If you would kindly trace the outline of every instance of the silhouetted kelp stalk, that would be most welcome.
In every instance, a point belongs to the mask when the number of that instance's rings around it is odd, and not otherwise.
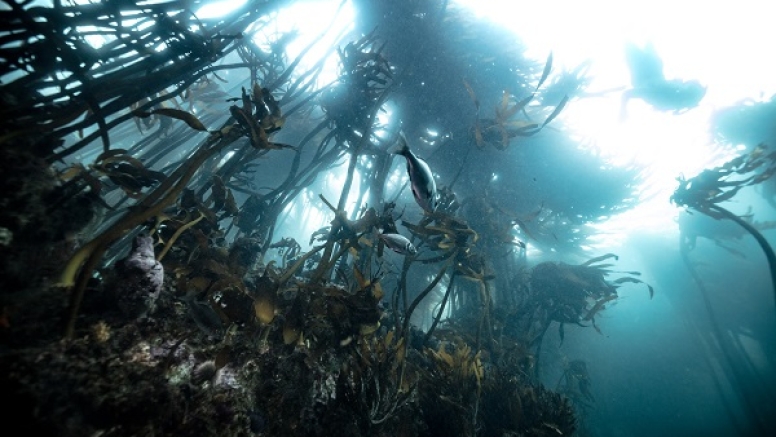
[[[255,83],[250,93],[243,88],[240,106],[234,105],[230,107],[231,117],[221,129],[212,131],[195,153],[185,161],[169,176],[162,181],[157,188],[150,192],[121,218],[92,240],[80,248],[71,258],[65,267],[57,285],[71,290],[70,313],[65,332],[66,338],[72,338],[78,313],[86,286],[94,270],[99,264],[108,247],[130,230],[161,214],[163,210],[177,200],[193,176],[207,160],[234,143],[240,138],[247,137],[252,147],[258,150],[288,149],[293,147],[269,141],[268,136],[281,128],[282,122],[278,126],[278,120],[282,120],[280,109],[272,105],[274,101],[266,90]],[[200,131],[208,131],[197,117],[186,111],[168,108],[151,111],[160,115],[182,120],[193,129]],[[150,112],[135,112],[137,116],[143,117],[150,116]],[[182,232],[186,229],[185,224],[178,230]],[[214,196],[218,186],[214,185]],[[222,181],[219,177],[214,181]],[[167,254],[165,249],[161,255]]]
[[[4,38],[1,44],[7,62],[0,66],[0,76],[10,78],[1,93],[0,100],[12,103],[13,110],[2,111],[0,143],[9,146],[20,137],[33,142],[37,153],[50,163],[70,157],[99,138],[103,138],[103,154],[113,154],[117,150],[110,148],[108,131],[139,115],[162,121],[158,130],[126,151],[127,157],[135,159],[149,169],[157,161],[193,138],[196,130],[187,131],[176,140],[167,137],[152,144],[153,139],[167,133],[165,111],[179,111],[174,118],[189,122],[177,101],[178,97],[191,105],[215,103],[197,94],[197,85],[207,81],[216,71],[250,67],[252,71],[262,69],[261,83],[272,73],[272,85],[281,86],[280,79],[287,79],[304,54],[300,54],[288,68],[282,56],[260,59],[244,57],[242,63],[212,65],[237,48],[256,49],[251,36],[268,24],[255,24],[287,2],[282,0],[247,4],[216,20],[200,20],[193,15],[187,2],[173,0],[148,7],[112,0],[95,4],[73,4],[42,7],[19,1],[10,2],[11,11],[0,11],[1,22],[8,24],[0,32]],[[293,82],[294,87],[284,98],[296,98],[311,94],[313,82]],[[106,223],[119,216],[119,206],[140,193],[129,192],[113,206],[114,212],[107,212]],[[109,191],[128,188],[119,182],[100,185]],[[63,136],[77,132],[79,139],[64,147]],[[233,169],[244,154],[235,152],[235,157],[222,170]],[[199,116],[208,125],[213,124],[212,113],[206,111]],[[84,36],[105,40],[103,46],[95,47]],[[318,65],[303,76],[311,79],[322,68]],[[173,171],[181,162],[165,164],[163,172]],[[91,176],[82,171],[76,183]],[[225,94],[221,92],[216,103],[223,103]],[[117,19],[118,14],[137,18]],[[116,182],[114,175],[100,174]],[[93,128],[95,132],[84,135],[84,130]]]
[[[196,172],[205,161],[236,140],[242,135],[233,128],[226,135],[212,134],[203,146],[162,183],[120,219],[76,252],[67,263],[57,285],[71,289],[70,313],[65,332],[66,339],[72,338],[75,328],[75,324],[84,292],[94,270],[99,264],[104,253],[111,244],[131,229],[141,225],[146,221],[159,214],[176,200]]]
[[[232,64],[213,67],[202,71],[180,84],[172,92],[168,89],[151,98],[144,99],[133,106],[131,112],[113,119],[110,123],[118,123],[130,116],[147,118],[154,122],[161,118],[160,129],[130,149],[132,157],[140,158],[149,167],[158,160],[191,139],[197,130],[202,131],[208,130],[192,114],[181,109],[181,105],[187,101],[191,110],[195,104],[214,106],[222,105],[231,99],[206,76],[200,76],[215,69],[249,67],[254,78],[259,67],[264,72],[263,78],[268,76],[268,72],[280,72],[282,78],[288,78],[302,57],[303,53],[287,68],[277,55],[271,58],[277,62],[270,65],[254,57],[243,57],[244,64]],[[224,164],[214,171],[225,180],[230,180],[237,172],[248,168],[253,161],[270,149],[277,148],[290,148],[290,146],[267,142],[263,137],[281,128],[288,113],[281,114],[279,102],[274,99],[268,88],[254,88],[252,98],[256,101],[257,117],[262,120],[260,126],[251,126],[250,120],[239,107],[232,109],[238,121],[244,123],[254,147],[247,145],[237,150]],[[149,145],[152,138],[158,138],[164,124],[164,114],[183,121],[194,129],[180,129],[176,138],[164,137],[150,151],[141,145]],[[266,209],[270,212],[281,209],[301,188],[298,186],[290,188],[284,196],[263,196],[269,205]],[[289,90],[284,95],[284,100],[288,97],[298,97],[310,93],[311,83],[294,88],[294,96],[289,96]],[[93,140],[88,137],[59,153],[63,156],[77,149],[79,143],[85,144]],[[224,110],[212,111],[207,109],[201,114],[211,119],[215,116],[222,117]],[[210,188],[211,184],[205,178],[205,183],[200,183],[197,190],[200,195]],[[185,92],[180,98],[184,101],[179,105],[174,95],[185,85]],[[298,166],[299,150],[297,150],[296,165],[289,174],[288,180],[293,180]],[[203,96],[201,90],[203,82],[206,90],[217,97]],[[240,229],[250,228],[255,223],[246,223]],[[130,197],[126,197],[113,206],[119,206]],[[135,117],[136,123],[142,134],[141,125]],[[275,76],[272,80],[276,85],[279,79]],[[168,163],[165,169],[175,166]],[[222,81],[216,74],[211,76]],[[247,97],[244,92],[243,102]]]
[[[566,94],[541,124],[536,123],[529,118],[521,119],[515,118],[522,113],[526,113],[526,109],[536,96],[537,92],[549,76],[552,69],[553,54],[549,53],[542,74],[534,90],[527,96],[520,99],[504,90],[501,101],[495,108],[495,117],[491,119],[479,119],[480,109],[480,101],[472,87],[465,80],[463,83],[475,106],[476,112],[475,124],[471,130],[477,147],[481,149],[490,144],[500,150],[505,150],[509,145],[512,138],[519,137],[529,137],[538,133],[547,125],[560,114],[570,98]]]
[[[258,228],[265,241],[272,240],[278,216],[288,203],[314,181],[318,173],[332,165],[348,151],[361,148],[369,140],[372,130],[354,126],[354,120],[366,119],[371,124],[380,105],[373,102],[382,89],[372,90],[373,86],[352,77],[375,77],[389,72],[383,62],[378,65],[355,65],[360,68],[344,69],[342,77],[315,91],[311,91],[316,76],[321,72],[323,57],[315,66],[303,73],[289,85],[279,90],[282,96],[276,105],[288,104],[303,96],[301,101],[288,111],[284,111],[285,116],[307,105],[314,98],[322,95],[322,109],[327,116],[303,138],[295,149],[296,153],[285,180],[267,194],[261,194],[244,186],[231,187],[250,195],[244,206],[237,225],[241,232],[254,234]],[[370,51],[361,52],[372,42],[372,38],[368,35],[357,42],[349,44],[346,48],[348,56],[342,54],[343,67],[348,59],[358,64],[357,60],[361,55],[375,59],[378,55]],[[327,128],[331,129],[320,142],[313,156],[305,167],[301,168],[303,150],[311,140]],[[279,77],[273,76],[269,79],[279,87],[285,85],[278,82],[279,78],[290,80],[290,71],[296,67],[301,59],[301,54]],[[319,271],[328,270],[335,265],[325,262],[319,264]],[[323,259],[330,260],[332,253],[327,243]],[[241,166],[230,166],[236,155],[222,168],[232,167],[234,172]],[[255,59],[244,53],[247,62]],[[313,46],[314,42],[303,50],[303,54]],[[354,134],[356,130],[367,134]],[[347,182],[344,191],[350,190]],[[368,85],[365,90],[359,87]],[[339,218],[348,218],[346,214]],[[364,116],[371,113],[371,117]]]
[[[107,131],[125,118],[108,119],[113,115],[148,97],[173,87],[171,95],[175,95],[204,74],[219,68],[211,65],[233,50],[247,27],[264,15],[279,7],[283,2],[249,3],[217,21],[199,20],[189,11],[190,3],[183,1],[172,1],[155,4],[151,7],[115,0],[98,3],[62,5],[58,3],[51,8],[18,1],[7,2],[11,10],[0,11],[0,19],[5,25],[0,32],[5,61],[0,68],[0,76],[11,79],[3,86],[2,99],[9,109],[0,112],[1,143],[20,136],[35,136],[58,139],[68,134],[96,125],[96,132],[55,155],[50,147],[41,151],[52,162],[74,152],[97,138],[102,138],[104,151],[111,149]],[[104,40],[104,45],[96,48],[86,40],[86,36]]]
[[[672,202],[698,211],[716,220],[729,219],[736,223],[753,236],[765,254],[769,267],[773,290],[776,295],[776,257],[772,248],[757,228],[745,219],[718,205],[718,203],[729,200],[743,187],[758,184],[772,177],[776,169],[776,152],[766,153],[766,146],[761,144],[749,153],[735,158],[716,168],[705,170],[695,177],[688,180],[679,177],[680,185],[671,198]],[[738,353],[735,347],[730,344],[730,337],[724,333],[718,323],[702,281],[690,262],[688,255],[689,245],[683,242],[680,248],[681,255],[702,295],[703,302],[709,314],[712,332],[719,347],[719,351],[725,359],[735,382],[733,389],[739,396],[740,401],[747,406],[744,410],[750,421],[763,433],[764,427],[762,419],[757,413],[755,396],[746,381],[751,381],[757,374],[752,365],[741,365],[740,358],[747,358],[745,351]]]
[[[339,198],[338,209],[343,209],[349,194],[359,156],[369,148],[376,127],[377,115],[390,94],[393,79],[390,66],[380,53],[382,47],[374,48],[375,38],[370,33],[354,43],[350,43],[339,53],[343,72],[341,79],[345,96],[351,100],[351,105],[362,110],[360,114],[353,114],[349,111],[330,113],[335,124],[335,130],[340,131],[342,142],[347,144],[351,155],[349,160],[346,178]]]
[[[370,149],[378,112],[388,98],[392,82],[391,68],[380,53],[382,48],[374,48],[374,36],[370,33],[355,42],[347,44],[340,52],[341,74],[339,87],[331,89],[328,104],[322,105],[327,119],[334,127],[330,135],[340,148],[346,147],[350,155],[346,176],[336,208],[327,201],[321,198],[335,214],[335,219],[332,223],[330,236],[338,234],[341,230],[352,231],[344,208],[351,188],[358,159],[365,150]],[[346,242],[337,252],[335,248],[337,241],[330,237],[314,276],[315,280],[327,280],[336,262],[357,240]]]
[[[774,295],[776,298],[776,255],[768,242],[758,230],[745,220],[719,205],[721,203],[734,197],[741,188],[758,184],[772,177],[776,170],[776,152],[767,153],[767,148],[764,144],[760,144],[750,152],[732,159],[719,167],[702,171],[699,175],[686,180],[682,177],[677,178],[679,185],[671,197],[673,203],[693,209],[716,219],[730,219],[742,227],[753,236],[763,251],[768,261]]]
[[[725,333],[720,326],[710,300],[705,286],[700,276],[690,260],[689,255],[689,245],[682,243],[680,247],[680,253],[685,264],[701,294],[702,300],[708,314],[711,328],[712,340],[707,340],[709,348],[718,348],[718,352],[725,360],[720,362],[727,364],[733,381],[732,388],[746,408],[743,408],[744,413],[752,423],[759,427],[761,433],[766,434],[756,408],[756,398],[748,386],[747,381],[762,380],[754,365],[750,362],[742,367],[740,358],[749,359],[748,355],[743,347],[735,348],[729,340],[737,340],[737,335],[730,336]],[[715,385],[733,423],[736,424],[735,416],[732,412],[713,365],[708,362],[708,356],[704,354]],[[692,325],[699,336],[706,333],[693,323]],[[727,371],[723,367],[723,372]]]

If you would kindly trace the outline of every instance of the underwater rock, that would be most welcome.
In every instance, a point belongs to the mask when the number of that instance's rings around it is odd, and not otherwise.
[[[162,264],[155,259],[152,237],[140,233],[135,239],[129,256],[119,261],[116,265],[116,271],[117,275],[113,291],[119,308],[124,314],[130,317],[137,317],[145,315],[152,310],[160,294],[163,283],[164,273]]]

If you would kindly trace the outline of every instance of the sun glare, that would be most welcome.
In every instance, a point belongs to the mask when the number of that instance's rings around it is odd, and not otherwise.
[[[559,116],[576,137],[582,138],[613,166],[645,166],[645,180],[639,191],[643,197],[637,207],[598,226],[604,236],[601,244],[613,244],[631,229],[662,231],[675,229],[674,218],[679,211],[668,201],[679,175],[691,176],[730,157],[730,150],[714,145],[709,133],[709,117],[716,110],[747,99],[758,101],[768,99],[776,93],[776,59],[758,54],[769,53],[769,14],[762,12],[762,1],[742,0],[733,5],[723,2],[696,3],[656,0],[638,5],[614,0],[522,2],[506,2],[498,0],[455,0],[459,6],[470,9],[475,17],[486,19],[513,30],[527,46],[529,55],[541,63],[552,51],[555,69],[573,68],[585,61],[591,61],[589,93],[612,90],[599,96],[573,100]],[[350,2],[322,0],[295,3],[281,10],[274,19],[269,32],[298,32],[286,48],[289,59],[295,59],[310,43],[316,42],[299,67],[303,71],[325,56],[327,63],[317,82],[322,85],[336,79],[337,53],[330,50],[338,39],[352,30],[355,12]],[[628,102],[625,112],[621,111],[621,92],[631,84],[623,48],[627,42],[642,44],[650,41],[663,59],[666,77],[700,81],[709,90],[699,106],[681,114],[658,112],[635,98]],[[227,0],[203,6],[196,14],[210,19],[230,12],[243,5],[246,0]],[[301,199],[291,214],[310,214],[310,204]],[[308,219],[307,226],[316,228],[325,224],[324,211],[320,211],[320,222]],[[340,186],[345,177],[335,172],[337,180],[326,180],[328,186]],[[390,123],[389,110],[381,115],[381,123]],[[269,38],[260,32],[255,38]],[[348,199],[354,205],[357,199]]]
[[[247,0],[221,0],[223,1],[210,2],[205,4],[196,11],[195,15],[201,19],[209,19],[222,17],[232,12],[245,4]]]
[[[321,59],[325,58],[323,69],[317,78],[318,85],[323,86],[335,80],[338,76],[337,72],[339,60],[336,50],[332,50],[343,35],[352,31],[354,27],[355,11],[350,1],[332,0],[310,0],[295,2],[280,10],[273,22],[272,30],[280,32],[296,31],[296,37],[289,42],[286,48],[286,55],[292,60],[297,58],[312,42],[312,46],[305,54],[298,67],[298,71],[305,71],[310,68]],[[260,34],[256,36],[258,45],[263,45],[260,39],[267,36]]]
[[[762,54],[771,52],[770,15],[763,10],[763,1],[745,0],[737,2],[684,2],[657,0],[638,4],[614,0],[522,2],[506,2],[494,0],[456,0],[459,5],[469,9],[478,17],[491,20],[514,31],[526,45],[529,55],[542,62],[551,51],[557,68],[572,68],[584,61],[592,61],[590,92],[626,88],[630,80],[624,53],[625,43],[652,43],[663,60],[665,77],[699,81],[709,89],[699,106],[681,114],[660,112],[635,99],[630,100],[623,117],[620,110],[621,91],[571,101],[560,117],[576,136],[588,139],[596,149],[614,165],[638,165],[647,167],[647,177],[641,190],[646,196],[637,208],[600,225],[609,244],[630,229],[661,231],[675,229],[674,218],[678,210],[668,202],[679,175],[692,176],[707,167],[719,164],[731,156],[711,141],[709,121],[713,111],[747,99],[762,101],[776,94],[776,59]]]

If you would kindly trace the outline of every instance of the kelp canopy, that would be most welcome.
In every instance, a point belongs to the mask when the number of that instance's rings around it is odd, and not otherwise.
[[[330,429],[346,435],[571,435],[577,425],[572,401],[540,384],[538,354],[550,324],[590,326],[626,282],[640,282],[635,271],[613,279],[607,255],[574,265],[557,260],[531,264],[526,246],[572,254],[589,235],[588,224],[633,205],[634,170],[605,169],[563,133],[559,117],[586,83],[579,69],[556,73],[551,54],[543,63],[528,60],[514,37],[475,20],[443,1],[354,2],[356,30],[340,34],[328,23],[324,32],[337,40],[320,59],[311,59],[316,39],[291,58],[286,50],[298,32],[279,33],[275,22],[290,1],[249,1],[218,19],[205,19],[193,13],[204,1],[112,1],[42,5],[16,0],[3,10],[0,129],[2,266],[2,382],[18,401],[12,416],[46,435],[325,435]],[[393,147],[401,132],[422,149],[439,187],[436,211],[423,213],[392,179]],[[309,235],[287,235],[282,220],[296,203],[328,213],[329,224]],[[320,181],[341,166],[347,169],[336,200],[320,195]],[[386,250],[386,234],[402,234],[418,251],[399,255]],[[329,54],[338,60],[338,78],[320,86]],[[535,182],[538,165],[551,167],[553,184]],[[389,106],[397,123],[381,121]]]

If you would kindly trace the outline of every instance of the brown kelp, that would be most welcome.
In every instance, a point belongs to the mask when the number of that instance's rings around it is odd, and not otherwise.
[[[527,113],[527,106],[535,99],[537,92],[549,76],[552,66],[552,53],[549,54],[541,76],[534,90],[528,95],[519,99],[505,90],[500,102],[495,109],[495,117],[491,119],[476,119],[473,129],[473,136],[476,144],[480,149],[490,144],[502,151],[508,147],[512,138],[519,137],[529,137],[537,134],[547,125],[560,114],[569,99],[568,95],[564,96],[542,123],[534,122],[528,115],[524,118],[518,118],[518,114]],[[464,82],[465,87],[474,103],[478,118],[480,110],[480,104],[473,88],[468,83]]]
[[[555,122],[567,99],[542,89],[554,82],[551,58],[543,66],[523,59],[519,45],[484,42],[465,56],[459,55],[478,24],[445,2],[391,1],[391,10],[366,28],[334,35],[333,20],[293,58],[287,50],[303,30],[279,31],[276,10],[293,1],[250,2],[215,20],[194,16],[200,1],[70,3],[39,6],[19,0],[0,14],[9,30],[0,30],[9,57],[2,61],[0,98],[11,107],[0,124],[3,210],[0,214],[0,254],[14,266],[15,278],[0,296],[0,381],[16,401],[10,416],[44,434],[75,435],[245,436],[326,435],[332,428],[344,436],[570,435],[577,426],[566,397],[542,385],[535,371],[541,335],[552,322],[593,324],[624,282],[639,282],[633,275],[613,281],[601,258],[579,266],[552,263],[527,269],[526,247],[549,232],[564,242],[558,253],[568,255],[577,241],[567,237],[580,227],[537,203],[506,204],[504,196],[482,193],[462,182],[490,169],[473,165],[476,153],[508,154],[507,141],[526,135],[539,142],[543,125]],[[393,174],[391,153],[401,131],[426,159],[438,189],[437,207],[427,212],[403,201]],[[323,51],[338,61],[337,77],[321,87],[326,58],[310,59],[326,34],[337,40]],[[496,106],[495,118],[476,116],[483,142],[467,134],[471,125],[470,97]],[[289,232],[285,224],[307,220],[316,209],[329,224],[309,234]],[[345,179],[335,194],[317,192],[320,182],[347,161]],[[421,41],[408,57],[395,47],[403,34]],[[488,68],[460,69],[472,60],[493,64],[510,77],[493,75]],[[420,134],[429,118],[439,122],[440,138]],[[462,156],[468,154],[451,172],[442,155]],[[391,110],[406,129],[381,117]],[[27,280],[17,273],[28,271],[41,277]],[[444,91],[429,98],[426,89]]]
[[[678,178],[679,185],[671,197],[671,201],[678,205],[690,208],[716,219],[727,219],[732,220],[753,236],[765,254],[769,265],[774,295],[776,295],[776,255],[770,245],[760,232],[750,223],[718,204],[732,199],[742,188],[759,184],[771,178],[776,171],[776,152],[770,152],[765,144],[761,144],[750,152],[734,158],[718,167],[705,170],[691,179]]]
[[[535,351],[531,370],[538,376],[540,369],[538,361],[545,334],[553,322],[558,323],[558,334],[562,343],[565,338],[565,325],[572,324],[584,327],[591,326],[598,332],[603,333],[596,322],[596,317],[619,298],[618,289],[628,283],[645,284],[651,298],[654,292],[653,287],[639,279],[640,272],[622,272],[612,269],[613,265],[603,261],[619,258],[612,253],[593,258],[581,264],[573,265],[560,262],[543,262],[515,276],[512,281],[513,292],[519,295],[512,304],[500,309],[495,316],[502,328],[497,337],[502,338],[512,337],[520,339],[528,349]],[[611,280],[609,276],[619,276]]]
[[[750,214],[739,216],[719,204],[732,199],[742,188],[770,182],[776,169],[776,154],[769,152],[767,145],[760,144],[748,152],[734,158],[715,168],[707,169],[691,179],[678,178],[679,185],[671,198],[672,202],[687,208],[686,214],[700,213],[707,223],[697,217],[689,228],[695,231],[714,230],[703,236],[710,237],[734,236],[739,234],[729,229],[719,232],[725,228],[721,220],[728,220],[750,235],[754,237],[767,258],[773,289],[776,294],[776,257],[772,248],[760,231],[772,227],[770,223],[758,223]],[[761,377],[751,364],[749,355],[734,336],[730,336],[724,327],[720,325],[709,298],[706,286],[690,260],[689,253],[694,246],[694,239],[692,235],[681,242],[680,251],[682,258],[699,290],[711,322],[711,336],[715,342],[718,353],[724,358],[724,362],[732,376],[734,391],[740,401],[747,406],[745,412],[750,422],[761,430],[767,428],[763,419],[765,415],[761,410],[757,401],[759,388],[747,382]],[[700,331],[698,335],[709,335]]]
[[[247,5],[228,20],[195,28],[196,17],[187,11],[186,2],[173,1],[158,5],[152,9],[110,1],[88,7],[77,5],[60,5],[57,9],[32,7],[24,2],[11,1],[9,10],[2,11],[2,21],[9,24],[4,30],[3,48],[6,55],[0,75],[22,74],[3,88],[2,99],[10,109],[3,112],[2,143],[23,137],[58,138],[94,125],[100,128],[76,143],[54,154],[54,148],[44,146],[41,152],[57,159],[81,149],[95,139],[101,139],[105,153],[111,148],[108,130],[131,118],[129,114],[111,117],[153,94],[160,93],[139,108],[146,108],[166,100],[184,90],[204,75],[214,70],[211,64],[231,51],[249,23],[273,8],[273,4]],[[85,40],[87,35],[92,38],[104,38],[105,44],[97,50]],[[157,51],[158,46],[167,47],[164,51]],[[89,28],[94,29],[86,33],[80,31]]]
[[[210,158],[242,137],[248,137],[252,148],[261,149],[283,148],[268,140],[268,135],[262,124],[269,127],[270,132],[277,130],[275,119],[280,118],[278,114],[267,111],[264,101],[262,88],[255,83],[251,96],[243,88],[242,97],[242,106],[232,105],[231,110],[234,121],[215,131],[210,132],[209,136],[195,153],[157,187],[143,198],[125,215],[75,253],[64,269],[58,285],[64,287],[73,287],[70,318],[66,332],[66,337],[72,337],[74,330],[74,325],[87,282],[109,245],[133,228],[157,216],[177,199],[199,168]],[[231,206],[231,214],[236,213],[233,202],[226,203],[227,195],[222,183],[216,177],[212,197],[217,210],[210,214],[216,214],[226,206]],[[157,112],[158,114],[183,119],[192,129],[203,130],[205,126],[192,114],[181,110]],[[143,168],[142,164],[128,158],[123,158],[136,165],[128,168]],[[98,166],[104,166],[105,157],[98,160]],[[110,159],[122,154],[111,154]]]

